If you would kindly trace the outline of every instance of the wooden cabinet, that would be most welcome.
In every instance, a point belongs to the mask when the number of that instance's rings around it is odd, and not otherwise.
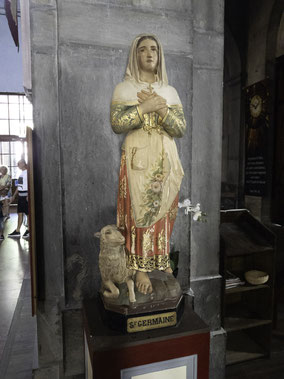
[[[96,299],[83,301],[83,319],[85,342],[85,378],[90,379],[113,379],[147,377],[155,378],[155,372],[159,378],[166,377],[173,377],[173,373],[163,376],[163,370],[181,369],[183,373],[175,374],[177,378],[209,379],[209,356],[210,334],[209,328],[193,311],[189,302],[185,301],[184,313],[179,324],[173,327],[163,328],[141,332],[125,334],[121,332],[110,329],[104,321],[104,312],[101,312],[101,303]]]
[[[221,223],[220,228],[221,242],[220,246],[221,252],[221,267],[223,278],[223,295],[222,324],[227,333],[227,342],[226,363],[231,364],[270,355],[273,309],[274,266],[275,258],[275,238],[274,234],[246,210],[229,210],[221,212]],[[265,284],[251,285],[245,280],[244,273],[250,270],[258,270],[266,272],[269,276],[269,280]],[[226,276],[228,272],[235,275],[245,284],[231,288],[226,288]]]

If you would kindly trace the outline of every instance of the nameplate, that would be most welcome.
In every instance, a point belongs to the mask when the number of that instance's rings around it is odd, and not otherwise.
[[[177,316],[176,312],[169,312],[167,313],[163,313],[146,316],[135,317],[129,318],[127,320],[127,331],[128,333],[144,331],[154,329],[167,327],[176,325],[177,321]]]

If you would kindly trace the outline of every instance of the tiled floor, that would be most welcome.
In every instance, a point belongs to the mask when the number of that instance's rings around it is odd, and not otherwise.
[[[4,234],[5,238],[0,244],[0,379],[31,379],[36,345],[36,320],[31,315],[30,286],[29,259],[29,243],[22,238],[18,239],[7,238],[7,234],[12,232],[15,229],[17,221],[17,215],[12,213],[10,219],[5,222]],[[26,227],[22,226],[22,235]]]

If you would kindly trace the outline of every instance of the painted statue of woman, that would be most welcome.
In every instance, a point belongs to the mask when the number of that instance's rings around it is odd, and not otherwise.
[[[170,246],[170,239],[178,207],[178,194],[184,173],[180,161],[174,139],[182,137],[185,131],[186,125],[182,105],[177,92],[168,82],[162,46],[156,36],[148,34],[142,34],[134,39],[130,51],[128,64],[124,81],[116,86],[113,95],[111,107],[111,125],[115,133],[125,133],[126,137],[122,147],[122,151],[119,180],[119,188],[117,208],[117,225],[125,237],[128,268],[136,270],[136,285],[139,292],[146,294],[152,292],[152,285],[147,273],[156,269],[171,273],[169,254]]]

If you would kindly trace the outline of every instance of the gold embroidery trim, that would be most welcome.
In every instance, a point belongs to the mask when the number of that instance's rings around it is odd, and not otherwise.
[[[148,252],[153,250],[153,235],[151,229],[148,229],[143,235],[142,247],[143,251],[143,255],[147,255]]]
[[[156,255],[152,257],[143,257],[127,253],[127,267],[130,269],[138,270],[144,272],[150,272],[156,269],[160,270],[164,270],[170,267],[170,260],[168,255]]]
[[[121,205],[120,204],[117,214],[117,224],[118,228],[123,230],[125,229],[125,225],[124,214],[123,214]]]
[[[163,124],[167,118],[169,114],[169,109],[168,107],[166,114],[161,121],[161,124]]]
[[[186,127],[186,122],[184,117],[183,108],[181,107],[171,107],[168,112],[167,117],[163,119],[162,123],[164,128],[168,133],[170,136],[175,137],[180,137],[184,134]]]
[[[135,250],[136,238],[136,233],[135,226],[132,226],[131,229],[131,254],[135,254]]]
[[[144,117],[143,124],[143,130],[149,134],[152,134],[153,131],[157,132],[160,135],[163,129],[161,125],[158,122],[160,116],[156,113],[154,112],[150,112],[152,113],[147,113],[142,116]]]
[[[124,177],[120,180],[119,187],[119,194],[120,198],[122,198],[126,199],[127,195],[127,189],[126,176],[122,176]]]
[[[142,123],[143,121],[144,123],[144,118],[140,108],[139,106],[140,105],[136,106],[139,117]]]
[[[120,168],[123,168],[126,164],[126,156],[125,152],[122,152],[121,159],[121,163]]]
[[[163,230],[159,233],[158,238],[158,250],[160,251],[164,251],[166,246],[167,240],[166,242],[165,231]]]
[[[126,107],[122,105],[118,104],[116,105],[112,105],[111,108],[111,113],[110,117],[112,126],[114,131],[118,133],[127,132],[133,129],[141,126],[141,121],[139,115],[137,111],[137,107]]]

